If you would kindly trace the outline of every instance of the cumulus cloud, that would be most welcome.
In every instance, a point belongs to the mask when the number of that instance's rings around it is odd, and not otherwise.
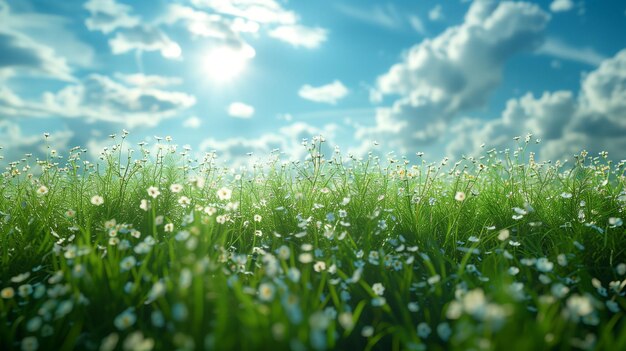
[[[338,80],[332,81],[332,83],[317,87],[312,86],[307,84],[301,87],[298,93],[300,97],[314,102],[332,104],[332,105],[336,104],[339,100],[343,99],[349,92],[347,88]]]
[[[105,34],[109,34],[119,28],[132,28],[138,26],[141,22],[139,17],[131,15],[132,8],[127,5],[118,3],[114,0],[89,0],[84,4],[84,8],[90,12],[90,17],[85,20],[86,27],[91,31],[100,31]]]
[[[194,105],[196,101],[195,97],[186,93],[147,87],[141,87],[124,84],[109,77],[92,73],[76,84],[69,85],[56,92],[45,92],[41,101],[28,101],[5,98],[12,95],[6,92],[0,94],[4,99],[0,98],[0,112],[7,116],[36,117],[44,118],[55,117],[77,118],[89,122],[103,121],[125,125],[130,128],[140,126],[156,126],[161,120],[178,116],[185,110]]]
[[[574,4],[572,0],[553,0],[551,4],[550,5],[550,10],[553,12],[565,12],[571,10],[574,6]]]
[[[171,77],[156,75],[148,75],[141,73],[130,74],[114,73],[115,78],[129,85],[145,88],[167,87],[169,86],[182,84],[183,80],[179,77]]]
[[[327,39],[327,30],[319,27],[308,27],[300,25],[283,25],[271,30],[269,33],[270,36],[286,42],[294,46],[295,47],[316,48]]]
[[[263,134],[256,138],[247,138],[239,137],[222,140],[211,138],[205,139],[200,146],[200,150],[206,152],[215,151],[223,159],[231,164],[246,164],[256,161],[246,156],[250,153],[266,156],[272,151],[277,150],[284,154],[290,160],[301,160],[306,157],[307,152],[305,148],[301,145],[304,138],[311,142],[313,137],[321,135],[330,140],[332,140],[338,127],[334,124],[328,124],[321,128],[315,127],[303,122],[297,122],[281,128],[276,132]],[[325,150],[326,154],[329,154],[328,150]]]
[[[173,59],[179,58],[181,54],[181,49],[177,42],[172,40],[162,31],[155,27],[142,25],[118,32],[115,37],[108,41],[113,53],[114,54],[123,54],[133,50],[146,51],[159,51],[164,58]]]
[[[540,98],[528,93],[521,98],[509,100],[500,118],[486,122],[468,118],[461,120],[453,134],[464,134],[468,137],[454,140],[447,149],[450,154],[478,154],[480,149],[477,145],[484,142],[489,147],[505,148],[509,146],[512,137],[529,131],[543,140],[540,152],[541,159],[560,159],[570,157],[584,148],[595,154],[601,151],[607,151],[617,157],[623,157],[623,151],[626,147],[626,71],[626,50],[622,50],[613,57],[602,62],[600,66],[581,79],[581,88],[577,96],[571,91],[544,92]]]
[[[395,140],[401,152],[415,146],[436,141],[446,129],[450,121],[463,113],[485,106],[491,94],[501,83],[503,67],[510,58],[521,52],[534,50],[542,43],[545,28],[550,17],[536,5],[522,2],[499,2],[487,0],[478,0],[471,5],[462,24],[449,28],[433,39],[426,39],[409,49],[402,61],[392,66],[388,72],[377,79],[377,88],[382,94],[400,96],[391,107],[380,109],[374,126],[358,128],[357,137],[363,140]]]
[[[254,107],[241,102],[234,102],[229,105],[228,110],[228,114],[232,117],[246,119],[251,118],[254,114],[255,110]]]

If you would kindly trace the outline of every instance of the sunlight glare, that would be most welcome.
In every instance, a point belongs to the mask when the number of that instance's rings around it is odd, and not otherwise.
[[[222,46],[209,51],[204,60],[204,67],[207,74],[214,80],[220,82],[225,82],[230,81],[240,74],[246,67],[249,60],[253,58],[256,54],[255,49],[248,45],[246,45],[238,49],[226,46]]]

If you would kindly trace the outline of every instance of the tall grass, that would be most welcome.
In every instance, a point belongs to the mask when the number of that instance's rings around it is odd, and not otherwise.
[[[93,350],[295,349],[388,349],[392,350],[455,349],[626,349],[625,292],[626,282],[626,237],[623,222],[626,201],[624,162],[615,164],[604,155],[579,154],[571,163],[536,162],[524,143],[512,152],[489,150],[480,159],[465,158],[455,164],[418,160],[344,157],[338,152],[323,155],[323,138],[304,143],[311,156],[297,162],[284,162],[274,153],[268,162],[233,171],[217,166],[214,153],[195,161],[188,150],[180,151],[168,141],[160,141],[151,151],[142,143],[136,151],[129,151],[125,134],[94,163],[83,160],[85,149],[75,148],[64,158],[50,150],[46,159],[34,162],[29,158],[9,164],[2,176],[0,191],[0,349]]]

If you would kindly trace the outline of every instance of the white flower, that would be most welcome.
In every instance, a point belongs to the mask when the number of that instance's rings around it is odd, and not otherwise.
[[[93,195],[90,200],[91,204],[96,205],[94,206],[99,206],[103,204],[104,202],[104,200],[102,196],[98,195]]]
[[[372,289],[375,294],[381,296],[384,294],[385,288],[382,283],[376,283],[372,285]]]
[[[592,302],[587,296],[576,295],[572,295],[568,299],[566,304],[569,311],[576,316],[583,317],[589,315],[594,311],[593,307]]]
[[[149,207],[149,203],[146,199],[142,199],[140,203],[140,209],[145,210],[143,211],[148,211]]]
[[[460,202],[465,200],[466,196],[465,192],[459,191],[455,193],[455,200]]]
[[[544,257],[537,259],[536,265],[537,269],[542,272],[549,272],[553,270],[554,264]]]
[[[349,331],[353,329],[354,325],[353,317],[352,313],[348,312],[343,312],[339,314],[338,319],[339,323],[342,327],[344,329]]]
[[[375,330],[374,329],[373,327],[368,325],[369,326],[364,326],[361,331],[361,335],[368,338],[372,336],[373,335]]]
[[[567,192],[564,192],[560,194],[561,197],[565,199],[568,199],[572,198],[573,195],[572,194]]]
[[[147,190],[148,195],[155,199],[161,194],[158,188],[154,186],[150,186]]]
[[[508,229],[502,229],[501,231],[500,229],[498,236],[498,240],[503,241],[507,240],[509,238],[510,234],[510,233]]]
[[[313,256],[312,254],[307,252],[308,253],[301,253],[299,256],[299,261],[304,264],[312,262],[313,258]]]
[[[120,330],[124,330],[128,328],[133,325],[136,321],[136,316],[134,313],[132,308],[128,308],[120,314],[115,318],[114,323],[115,327],[119,329]]]
[[[38,339],[34,336],[28,336],[23,339],[21,343],[21,350],[24,351],[34,351],[38,349],[39,348],[39,344]]]
[[[254,221],[257,222],[261,222],[262,218],[260,215],[256,214],[254,216]]]
[[[37,189],[37,194],[41,196],[45,195],[47,194],[49,190],[46,186],[42,185]]]
[[[326,263],[322,261],[319,261],[314,264],[314,269],[316,272],[320,272],[326,270]]]
[[[178,184],[171,184],[169,188],[172,193],[179,193],[183,189],[182,185]]]
[[[609,225],[610,225],[614,227],[618,227],[623,225],[623,222],[621,218],[615,217],[611,217],[608,219]]]
[[[188,197],[184,196],[182,196],[178,199],[178,203],[183,207],[188,207],[186,206],[190,205],[191,201]]]
[[[0,291],[0,297],[2,297],[4,299],[10,299],[14,297],[15,293],[14,289],[11,287],[6,287]]]
[[[259,299],[263,301],[271,301],[273,298],[275,293],[275,289],[273,285],[269,283],[261,283],[258,289]]]
[[[441,279],[440,274],[439,276],[438,274],[431,277],[429,277],[427,281],[429,285],[433,285],[439,283]]]
[[[173,232],[174,228],[174,224],[172,223],[167,223],[166,225],[165,223],[164,230],[166,232]]]
[[[136,260],[134,256],[129,256],[122,259],[122,261],[120,263],[121,270],[124,272],[129,270],[133,268],[136,264]]]
[[[225,187],[221,187],[217,192],[217,195],[220,200],[230,200],[231,196],[232,196],[232,190],[229,189]]]

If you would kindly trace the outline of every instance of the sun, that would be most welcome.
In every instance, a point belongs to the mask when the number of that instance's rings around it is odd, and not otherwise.
[[[222,46],[209,50],[203,60],[204,69],[211,79],[218,82],[227,82],[231,81],[243,72],[248,64],[249,60],[253,58],[256,54],[255,49],[248,45],[245,45],[240,48],[235,48],[227,46]]]

